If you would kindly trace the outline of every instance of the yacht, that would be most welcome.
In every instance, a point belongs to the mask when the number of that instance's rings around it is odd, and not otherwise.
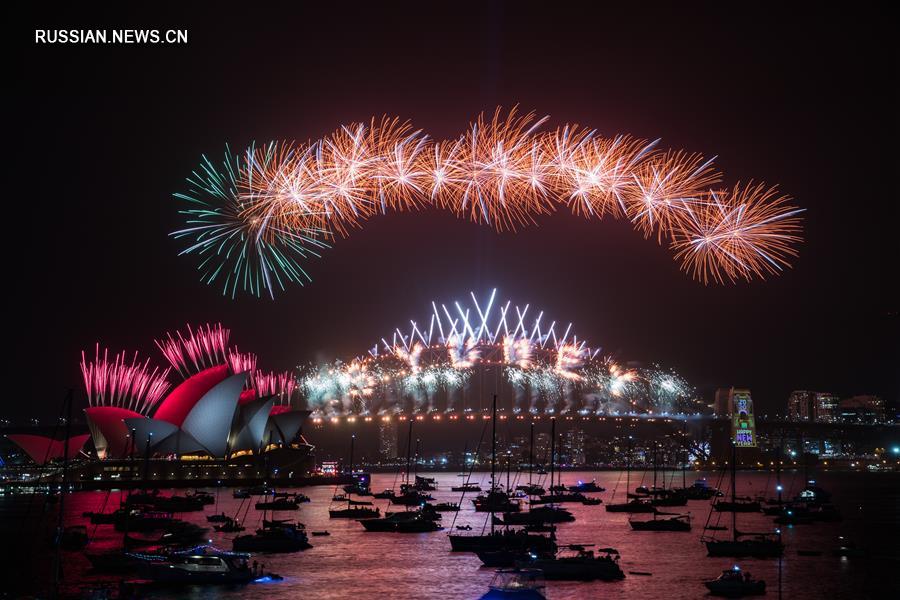
[[[456,492],[480,492],[481,488],[478,484],[474,483],[464,483],[463,485],[451,487],[451,491]]]
[[[438,531],[444,529],[433,520],[429,518],[420,511],[397,512],[383,518],[358,520],[368,532],[419,533]]]
[[[602,492],[606,491],[604,488],[596,484],[596,480],[591,480],[593,481],[587,482],[578,481],[575,485],[568,486],[568,491],[575,492]]]
[[[312,547],[308,540],[305,529],[302,525],[282,522],[263,522],[263,528],[258,529],[256,533],[236,537],[233,541],[233,550],[243,552],[293,552],[307,549]]]
[[[711,594],[716,596],[737,597],[749,595],[760,595],[765,594],[765,582],[761,580],[754,580],[749,573],[742,573],[739,567],[736,565],[731,569],[724,570],[720,576],[713,580],[704,581],[704,585],[708,588]]]
[[[657,518],[657,513],[654,513],[654,518],[651,520],[642,520],[638,521],[629,519],[629,523],[634,531],[669,531],[686,532],[691,530],[690,515],[677,515],[670,518],[661,519]]]
[[[571,545],[566,547],[554,557],[546,558],[529,558],[529,560],[517,562],[516,566],[523,568],[534,568],[542,571],[547,580],[575,580],[579,581],[596,580],[604,580],[608,581],[622,579],[626,576],[619,566],[619,554],[614,548],[603,548],[595,550],[590,550],[584,545]]]
[[[550,506],[540,506],[531,508],[528,512],[512,512],[504,513],[503,518],[503,524],[508,525],[520,525],[570,522],[575,521],[574,515],[570,512],[560,507]]]
[[[543,591],[545,587],[541,580],[542,572],[531,569],[501,569],[496,572],[489,585],[489,594],[484,598],[517,598],[533,600],[541,600],[545,598]]]
[[[245,553],[221,551],[210,546],[201,546],[188,551],[170,553],[166,560],[145,562],[144,568],[147,578],[157,583],[190,585],[195,584],[239,584],[252,582],[258,575],[247,565],[250,555]]]

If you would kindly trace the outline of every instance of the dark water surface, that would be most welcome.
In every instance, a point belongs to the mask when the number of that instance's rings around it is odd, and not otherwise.
[[[310,537],[313,548],[302,553],[253,556],[269,569],[285,577],[283,581],[230,588],[198,588],[150,594],[159,598],[263,598],[267,600],[359,598],[478,598],[486,592],[493,571],[482,567],[474,554],[452,553],[446,535],[458,525],[471,525],[474,533],[481,531],[487,515],[474,512],[468,493],[460,513],[443,513],[445,531],[425,534],[366,533],[356,520],[329,519],[327,511],[334,488],[319,486],[300,490],[313,499],[298,511],[278,513],[278,518],[297,518],[311,530],[329,530],[330,537]],[[830,491],[844,515],[843,522],[782,528],[786,550],[782,565],[782,596],[795,599],[896,597],[900,566],[900,474],[821,473],[818,483]],[[707,596],[701,580],[713,577],[736,562],[730,559],[709,558],[699,538],[710,511],[708,502],[690,501],[686,509],[693,516],[692,532],[633,532],[624,513],[607,513],[603,506],[565,505],[578,520],[558,526],[559,543],[585,543],[618,548],[626,579],[619,582],[547,582],[546,594],[549,599],[602,598],[692,599]],[[0,499],[5,571],[27,556],[26,564],[4,578],[6,590],[22,588],[20,578],[26,579],[25,587],[39,587],[45,580],[51,554],[44,554],[32,524],[10,508],[13,499]],[[88,560],[79,553],[65,553],[65,577],[70,591],[105,579],[90,574]],[[85,523],[82,512],[101,509],[107,492],[79,492],[66,499],[67,523]],[[624,476],[617,472],[588,473],[566,472],[563,483],[594,479],[608,490],[598,495],[607,503],[616,487],[618,502],[624,496]],[[739,564],[767,582],[769,597],[778,598],[778,559],[740,559]],[[774,478],[766,473],[741,473],[738,494],[773,496]],[[181,517],[207,527],[205,516],[217,510],[234,516],[241,501],[232,498],[231,489],[221,489],[217,505]],[[115,547],[122,541],[111,525],[90,526],[92,551]],[[840,534],[856,542],[874,557],[866,559],[842,559],[831,555]],[[439,473],[435,501],[459,501],[460,494],[448,490],[462,480],[453,473]],[[738,528],[744,531],[774,531],[772,519],[759,514],[741,515]],[[395,485],[394,474],[377,474],[372,477],[375,492]],[[232,535],[210,530],[209,537],[218,548],[230,549]],[[800,490],[802,474],[784,473],[785,492]],[[711,522],[729,526],[728,532],[715,532],[719,537],[730,536],[731,514],[714,512]],[[249,532],[258,525],[262,513],[251,508],[246,524]],[[52,508],[44,516],[32,509],[30,516],[52,525]],[[822,556],[798,556],[797,550],[823,551]],[[118,504],[118,492],[111,493],[106,511]],[[487,475],[477,474],[473,478],[487,488]],[[632,488],[641,482],[642,474],[632,473]],[[653,575],[630,575],[629,571],[649,572]],[[710,474],[709,481],[715,485],[718,475]],[[645,474],[643,482],[648,485],[653,477]],[[387,501],[374,501],[384,510]],[[684,508],[668,508],[672,512],[684,512]],[[696,476],[689,473],[689,485]]]

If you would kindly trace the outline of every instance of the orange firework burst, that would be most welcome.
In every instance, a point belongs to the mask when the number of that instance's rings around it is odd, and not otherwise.
[[[690,207],[681,227],[676,230],[672,246],[676,251],[676,259],[682,260],[682,269],[691,272],[694,278],[707,283],[711,280],[720,283],[742,279],[750,280],[756,277],[763,279],[766,275],[778,273],[788,266],[788,257],[796,256],[795,244],[800,241],[801,221],[798,214],[803,210],[792,205],[789,197],[778,194],[777,189],[761,183],[755,185],[751,183],[744,187],[739,183],[731,190],[711,191]]]
[[[558,130],[552,141],[553,159],[560,177],[563,199],[572,209],[574,213],[588,217],[596,215],[602,218],[607,212],[617,218],[625,213],[625,199],[632,191],[636,184],[633,175],[635,169],[641,162],[652,158],[656,143],[624,136],[605,138],[596,136],[594,132],[567,127],[562,130]]]
[[[268,241],[282,231],[302,231],[330,233],[331,227],[326,218],[319,181],[310,175],[308,165],[310,158],[310,146],[283,142],[248,149],[239,181],[239,196],[243,202],[243,218]]]
[[[670,236],[687,214],[692,205],[709,190],[710,186],[720,181],[720,176],[712,167],[712,159],[706,160],[701,154],[691,154],[681,151],[667,151],[653,156],[637,165],[633,172],[633,184],[626,195],[626,214],[647,238],[655,231],[659,242],[665,236]]]
[[[553,206],[534,177],[541,167],[534,164],[536,156],[534,150],[536,140],[533,133],[548,117],[536,120],[533,113],[518,117],[514,108],[504,117],[499,107],[489,123],[481,114],[460,141],[458,154],[452,163],[451,178],[460,182],[461,194],[446,198],[443,202],[458,214],[490,225],[499,231],[533,223],[535,215],[550,212]]]

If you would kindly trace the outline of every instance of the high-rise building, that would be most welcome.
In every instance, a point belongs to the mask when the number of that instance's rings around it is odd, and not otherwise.
[[[820,392],[816,394],[815,407],[815,421],[820,422],[834,422],[837,416],[838,408],[840,400],[836,394]]]
[[[816,401],[816,392],[804,390],[795,390],[790,395],[788,401],[788,418],[793,421],[810,421],[815,419]]]
[[[391,420],[381,421],[379,425],[379,452],[382,458],[386,460],[392,460],[398,458],[398,429],[397,422],[391,418]]]
[[[535,464],[540,465],[545,465],[549,463],[550,455],[550,435],[547,433],[537,433],[535,437],[534,454]]]
[[[568,465],[575,466],[582,466],[586,463],[585,450],[585,431],[577,427],[568,430],[563,435],[562,444],[562,458]]]

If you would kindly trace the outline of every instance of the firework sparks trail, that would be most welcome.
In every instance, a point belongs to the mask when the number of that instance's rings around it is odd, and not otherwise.
[[[344,126],[320,140],[301,144],[283,142],[251,147],[236,156],[228,150],[221,166],[204,157],[199,169],[187,179],[188,191],[174,196],[188,205],[181,211],[187,226],[171,234],[174,238],[189,241],[181,253],[198,256],[202,281],[222,286],[224,294],[234,297],[239,291],[272,297],[289,283],[305,284],[311,279],[302,265],[337,236],[345,236],[376,214],[434,206],[501,231],[532,225],[537,217],[563,206],[584,217],[625,217],[645,237],[669,244],[682,269],[699,281],[721,283],[759,279],[783,271],[801,240],[801,211],[787,197],[762,184],[739,186],[727,191],[716,188],[723,179],[710,160],[699,154],[659,148],[659,140],[649,141],[625,135],[607,137],[576,125],[565,125],[551,132],[538,131],[547,119],[531,114],[519,115],[515,108],[506,114],[498,108],[490,119],[480,114],[458,139],[434,140],[405,121],[390,117]]]
[[[176,371],[185,379],[190,376],[205,369],[224,364],[229,363],[228,342],[230,335],[230,330],[217,323],[213,325],[207,324],[194,330],[187,324],[187,335],[177,330],[174,336],[167,331],[165,339],[155,341],[157,346]]]
[[[228,364],[232,373],[250,373],[245,385],[248,390],[256,387],[257,383],[255,379],[257,360],[256,354],[249,352],[244,353],[240,352],[237,346],[229,349],[227,354]]]
[[[285,406],[291,406],[293,401],[293,396],[297,389],[297,380],[293,373],[289,371],[279,372],[271,372],[255,371],[254,376],[255,388],[259,397],[268,396],[273,396],[277,404]]]
[[[83,351],[80,365],[89,406],[113,406],[130,410],[146,415],[164,395],[170,386],[167,378],[171,369],[160,370],[157,366],[151,369],[148,359],[141,363],[136,352],[129,361],[124,351],[109,359],[109,352],[105,348],[101,356],[99,343],[95,347],[95,359],[89,362]]]

